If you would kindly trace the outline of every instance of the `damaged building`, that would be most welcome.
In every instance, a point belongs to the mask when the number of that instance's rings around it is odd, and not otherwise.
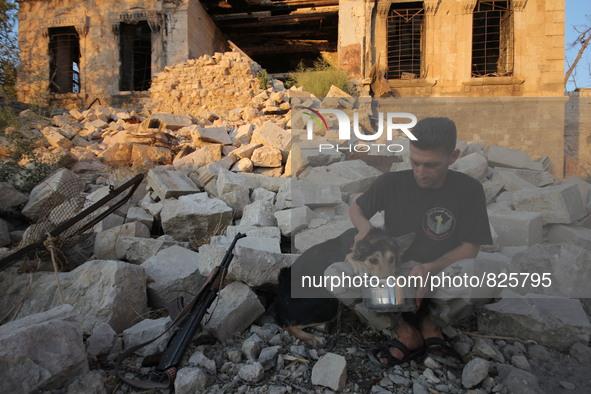
[[[379,80],[387,94],[400,98],[405,110],[420,116],[443,114],[455,119],[466,140],[480,139],[487,143],[499,143],[526,151],[534,157],[550,156],[554,173],[562,175],[564,166],[564,20],[564,0],[434,0],[412,1],[388,0],[183,0],[120,1],[99,0],[21,0],[19,17],[19,43],[21,50],[21,66],[19,76],[19,99],[28,103],[48,94],[54,103],[66,107],[83,107],[97,98],[104,104],[122,106],[140,102],[147,97],[152,78],[167,66],[229,48],[228,39],[273,75],[294,71],[299,63],[309,65],[320,56],[346,70],[352,78],[366,86]],[[420,105],[411,101],[422,97]]]

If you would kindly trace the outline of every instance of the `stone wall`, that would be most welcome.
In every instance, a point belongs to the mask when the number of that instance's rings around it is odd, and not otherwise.
[[[473,11],[476,0],[424,0],[425,13],[424,30],[421,50],[423,59],[421,77],[414,79],[391,80],[390,84],[397,97],[422,97],[445,96],[465,97],[520,96],[538,97],[563,95],[564,53],[564,0],[513,1],[514,71],[511,77],[493,77],[471,78],[471,65]],[[371,67],[377,63],[387,65],[387,17],[391,4],[400,2],[396,0],[380,0],[374,3],[363,0],[340,0],[339,5],[339,64],[352,74],[361,77],[368,77]]]
[[[565,171],[566,175],[577,175],[585,177],[591,176],[591,89],[581,89],[576,92],[571,92],[568,101],[565,105],[565,127],[564,131],[565,137]]]
[[[552,161],[551,172],[558,177],[562,177],[564,169],[563,135],[565,98],[520,98],[505,97],[503,98],[408,98],[383,100],[382,103],[389,103],[389,106],[384,106],[390,112],[410,112],[420,119],[429,116],[445,116],[455,121],[458,129],[458,139],[466,141],[482,141],[487,145],[498,145],[525,151],[535,160],[547,155]],[[387,112],[385,108],[379,111]]]
[[[150,72],[152,77],[166,66],[208,53],[227,49],[220,33],[202,7],[198,0],[151,0],[147,1],[127,0],[65,1],[49,0],[21,2],[19,16],[19,46],[21,50],[21,61],[18,84],[18,99],[23,102],[45,104],[49,101],[66,108],[80,108],[83,104],[87,105],[96,98],[100,98],[104,105],[114,105],[113,97],[120,95],[120,46],[119,27],[121,22],[132,23],[147,21],[151,31],[151,49]],[[79,36],[80,58],[80,93],[47,94],[49,83],[49,27],[74,27]],[[190,33],[193,29],[199,32]]]

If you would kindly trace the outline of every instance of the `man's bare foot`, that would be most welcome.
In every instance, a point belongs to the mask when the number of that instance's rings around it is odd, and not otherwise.
[[[398,341],[405,345],[410,351],[415,350],[421,348],[423,345],[423,338],[419,332],[404,321],[403,321],[400,326],[396,332]],[[403,360],[406,356],[401,350],[395,347],[390,347],[389,350],[391,355],[395,358],[399,360]],[[381,363],[386,364],[389,359],[378,357]]]

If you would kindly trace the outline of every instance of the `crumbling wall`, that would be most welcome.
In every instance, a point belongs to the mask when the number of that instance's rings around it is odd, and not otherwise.
[[[565,105],[565,125],[564,134],[565,142],[564,146],[565,152],[565,171],[566,175],[577,175],[587,177],[591,176],[591,89],[580,89],[579,91],[571,93]]]

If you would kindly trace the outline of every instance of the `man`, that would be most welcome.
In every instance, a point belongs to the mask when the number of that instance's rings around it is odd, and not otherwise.
[[[448,169],[458,158],[460,152],[455,148],[457,135],[454,122],[446,118],[427,118],[418,122],[412,131],[418,141],[411,141],[409,156],[412,170],[383,174],[351,205],[349,213],[352,221],[358,232],[354,239],[355,243],[364,238],[372,228],[369,220],[377,211],[385,211],[385,230],[393,236],[415,232],[414,242],[404,253],[402,262],[411,262],[410,275],[425,278],[436,275],[458,261],[476,257],[481,244],[492,244],[483,188],[479,182],[465,175]],[[385,366],[395,365],[410,360],[427,352],[429,356],[449,366],[460,367],[462,360],[455,350],[443,339],[441,327],[465,317],[471,310],[470,303],[439,298],[435,293],[431,299],[423,299],[426,288],[419,288],[416,295],[418,312],[399,315],[392,318],[398,323],[391,326],[397,339],[388,346],[372,350],[368,355],[373,361]]]

